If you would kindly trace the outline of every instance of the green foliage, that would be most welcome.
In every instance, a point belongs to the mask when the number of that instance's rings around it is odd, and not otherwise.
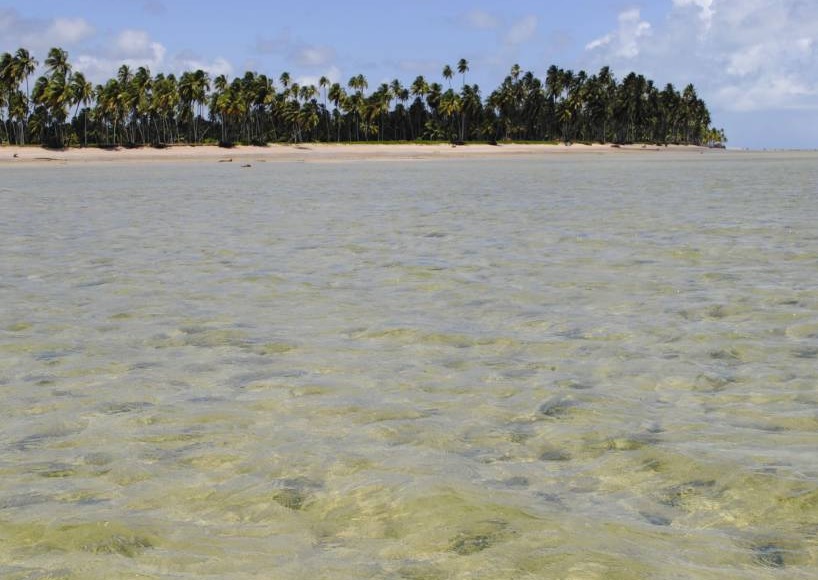
[[[709,110],[690,84],[680,92],[670,84],[659,90],[651,80],[633,72],[618,82],[607,66],[594,75],[550,66],[541,78],[515,64],[500,85],[483,99],[480,87],[466,83],[469,62],[461,58],[455,67],[446,64],[440,75],[446,86],[419,76],[407,87],[398,78],[371,90],[363,74],[352,76],[345,85],[322,78],[316,86],[299,86],[286,71],[277,80],[252,71],[231,80],[222,74],[213,79],[203,70],[183,72],[178,79],[172,74],[152,74],[145,66],[134,70],[123,63],[115,77],[93,88],[80,71],[74,71],[65,50],[52,48],[44,61],[46,73],[37,79],[29,92],[29,80],[38,62],[22,47],[14,54],[0,53],[0,142],[23,144],[29,142],[52,146],[164,146],[176,143],[239,143],[256,144],[298,142],[452,143],[514,141],[556,143],[561,142],[670,143],[723,146],[727,140],[723,130],[712,128]],[[451,86],[455,72],[463,77],[459,91]]]

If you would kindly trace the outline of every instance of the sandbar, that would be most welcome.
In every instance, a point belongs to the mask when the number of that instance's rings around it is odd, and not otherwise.
[[[252,164],[266,162],[332,162],[398,160],[423,160],[502,157],[526,157],[546,155],[579,155],[598,154],[624,155],[636,152],[671,152],[702,153],[720,151],[696,146],[615,145],[607,144],[522,144],[514,143],[494,145],[484,144],[449,145],[444,144],[345,144],[305,143],[296,145],[240,146],[226,148],[210,145],[174,145],[160,149],[151,147],[103,149],[94,147],[51,150],[35,146],[0,146],[0,166],[98,163],[195,162]]]

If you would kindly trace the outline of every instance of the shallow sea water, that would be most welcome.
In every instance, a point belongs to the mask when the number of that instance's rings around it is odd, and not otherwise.
[[[185,164],[6,167],[0,178],[0,575],[13,580],[148,578],[637,579],[816,578],[818,550],[818,154],[645,154],[520,159],[326,163]]]

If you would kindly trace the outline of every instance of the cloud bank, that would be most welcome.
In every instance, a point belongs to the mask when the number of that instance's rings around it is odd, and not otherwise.
[[[606,35],[590,41],[584,49],[593,64],[609,63],[618,71],[641,70],[656,78],[692,80],[701,91],[709,95],[714,105],[724,111],[747,112],[766,110],[818,110],[818,4],[796,0],[673,0],[671,10],[664,22],[651,23],[642,19],[638,9],[625,10],[619,14],[617,27]]]

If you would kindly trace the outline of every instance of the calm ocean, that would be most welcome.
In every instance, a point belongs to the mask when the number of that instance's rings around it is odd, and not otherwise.
[[[490,160],[318,163],[256,163],[250,170],[219,163],[106,164],[5,167],[0,174],[0,578],[16,580],[163,579],[680,579],[815,578],[818,562],[818,153],[648,152]]]

